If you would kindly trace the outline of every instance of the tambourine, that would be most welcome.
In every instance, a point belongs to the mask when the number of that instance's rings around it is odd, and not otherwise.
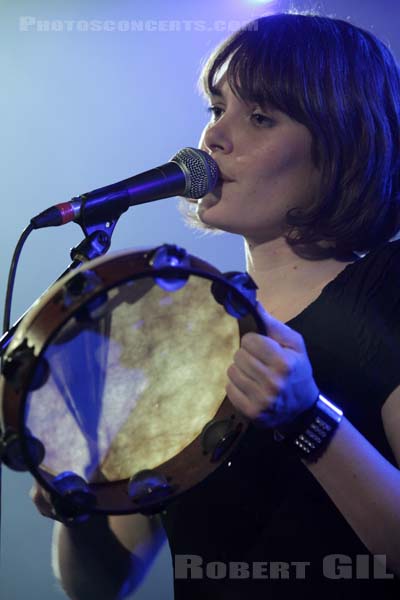
[[[264,324],[256,309],[256,285],[246,273],[221,273],[211,265],[171,244],[149,250],[118,253],[89,262],[61,279],[44,294],[23,319],[4,355],[0,385],[2,448],[2,461],[14,470],[29,470],[41,485],[50,492],[56,510],[68,520],[93,513],[119,514],[140,512],[147,514],[158,512],[171,500],[206,477],[228,457],[248,426],[247,420],[235,410],[225,395],[226,371],[244,333],[253,331],[265,334]]]

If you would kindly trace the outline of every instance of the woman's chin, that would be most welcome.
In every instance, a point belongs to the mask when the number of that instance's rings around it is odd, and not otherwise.
[[[197,207],[197,216],[204,224],[209,225],[213,225],[213,223],[208,221],[208,215],[212,210],[220,201],[214,197],[206,196],[199,200]],[[210,218],[212,222],[212,217],[210,214]]]
[[[206,205],[200,205],[197,210],[197,215],[200,221],[209,229],[220,233],[224,232],[229,233],[241,234],[240,227],[230,222],[229,218],[223,212],[218,210],[218,202],[214,202]]]

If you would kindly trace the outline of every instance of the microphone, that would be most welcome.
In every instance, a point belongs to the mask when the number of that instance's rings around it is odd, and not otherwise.
[[[57,204],[43,211],[31,219],[31,224],[34,229],[63,225],[72,221],[84,226],[96,224],[116,219],[131,206],[137,205],[173,196],[181,196],[195,199],[199,199],[214,189],[219,177],[219,171],[216,163],[209,154],[201,150],[189,147],[181,150],[176,154],[165,164],[119,182],[92,191],[73,198],[68,202]]]

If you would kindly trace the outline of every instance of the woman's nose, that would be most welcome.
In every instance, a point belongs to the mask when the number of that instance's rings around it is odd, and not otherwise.
[[[232,137],[228,126],[222,119],[216,122],[208,124],[203,134],[202,142],[205,150],[211,152],[219,151],[225,153],[230,153],[233,148]]]

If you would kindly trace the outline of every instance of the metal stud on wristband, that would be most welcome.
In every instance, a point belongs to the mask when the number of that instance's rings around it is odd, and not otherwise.
[[[315,460],[320,456],[327,446],[339,424],[343,416],[343,412],[323,396],[319,394],[317,401],[301,418],[301,424],[293,424],[285,429],[276,429],[274,432],[274,437],[276,441],[284,441],[297,450],[301,457],[310,460]]]

